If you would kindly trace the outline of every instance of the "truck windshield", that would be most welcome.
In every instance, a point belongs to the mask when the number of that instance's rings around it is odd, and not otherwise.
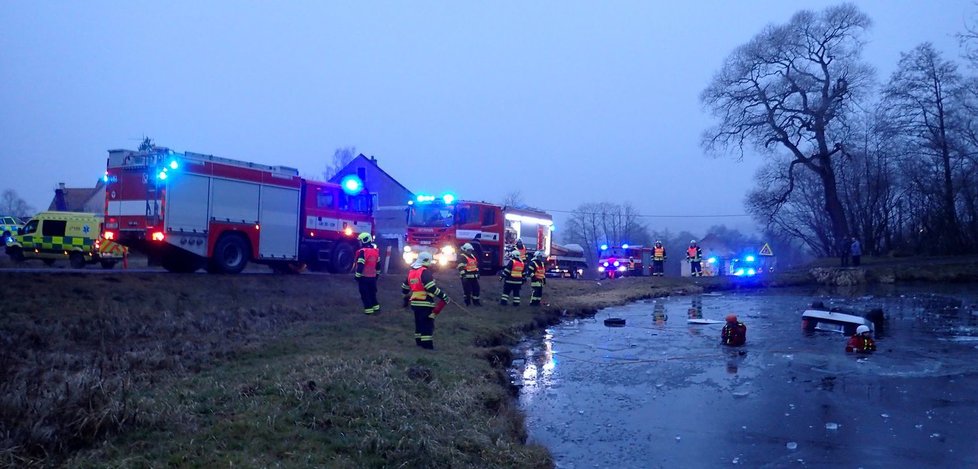
[[[408,217],[408,225],[418,227],[448,227],[453,225],[454,221],[454,207],[438,204],[418,204],[410,206]]]

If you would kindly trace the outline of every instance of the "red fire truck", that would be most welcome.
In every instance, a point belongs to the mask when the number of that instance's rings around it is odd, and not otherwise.
[[[373,231],[371,199],[357,178],[346,179],[340,184],[311,181],[299,177],[296,169],[280,166],[269,166],[190,152],[182,153],[144,143],[140,150],[110,150],[104,180],[106,188],[105,236],[143,252],[171,272],[192,272],[202,267],[213,273],[238,273],[250,262],[267,264],[277,271],[293,271],[305,263],[311,270],[348,271],[352,265],[357,233]]]
[[[549,257],[553,225],[552,217],[544,212],[501,206],[485,202],[459,201],[451,194],[445,194],[439,197],[428,195],[419,195],[414,201],[409,201],[407,234],[403,257],[406,263],[412,263],[421,252],[431,252],[438,266],[455,267],[456,255],[460,246],[480,235],[480,268],[487,272],[496,272],[506,264],[505,254],[514,248],[517,240],[521,240],[529,254],[541,249]]]

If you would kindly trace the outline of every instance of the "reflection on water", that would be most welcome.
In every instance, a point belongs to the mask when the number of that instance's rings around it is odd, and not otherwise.
[[[751,466],[815,465],[978,466],[978,359],[978,310],[974,285],[940,287],[892,287],[843,291],[783,290],[665,298],[602,311],[596,317],[568,322],[548,330],[542,338],[526,342],[519,350],[525,360],[515,362],[514,378],[523,384],[520,402],[526,413],[531,440],[548,446],[561,467],[703,467],[736,463]],[[887,312],[886,333],[878,336],[879,352],[865,358],[844,353],[845,337],[838,333],[803,334],[799,314],[815,299],[832,306],[863,310],[880,306]],[[719,345],[720,324],[696,325],[667,320],[669,316],[719,320],[733,312],[749,326],[748,345],[738,350]],[[601,321],[610,316],[627,318],[626,328],[606,328]]]

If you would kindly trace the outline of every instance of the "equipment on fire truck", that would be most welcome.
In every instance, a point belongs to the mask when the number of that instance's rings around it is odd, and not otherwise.
[[[296,271],[303,264],[314,270],[328,269],[332,272],[350,271],[357,242],[355,233],[373,231],[370,197],[359,180],[345,179],[339,184],[311,181],[299,177],[296,169],[280,166],[271,166],[188,152],[177,153],[165,148],[144,143],[140,150],[110,150],[104,181],[106,186],[105,237],[147,252],[151,260],[174,272],[191,272],[203,267],[215,273],[239,273],[249,262],[264,263],[281,272]]]
[[[442,267],[456,265],[457,249],[463,244],[477,239],[481,248],[476,250],[479,255],[479,267],[484,272],[497,272],[506,263],[505,255],[515,248],[517,241],[521,240],[526,250],[542,250],[549,256],[553,226],[552,217],[545,212],[501,206],[485,202],[463,201],[457,200],[453,194],[445,194],[439,197],[431,195],[420,195],[414,200],[408,202],[407,241],[402,257],[409,265],[422,252],[432,253],[434,260],[433,264]]]
[[[553,277],[563,277],[578,278],[582,277],[587,269],[587,263],[584,248],[578,244],[559,245],[554,242],[551,246],[551,251],[552,255],[548,258],[548,264],[547,275]]]

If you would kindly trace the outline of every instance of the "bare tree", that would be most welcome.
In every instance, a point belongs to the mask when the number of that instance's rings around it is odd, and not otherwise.
[[[910,140],[914,150],[912,158],[921,159],[920,172],[913,173],[911,177],[920,178],[923,184],[937,189],[935,194],[940,216],[935,219],[934,234],[939,236],[945,248],[952,250],[961,248],[962,234],[956,208],[957,191],[955,184],[963,159],[960,150],[960,138],[964,130],[960,103],[964,98],[963,80],[954,63],[941,57],[930,43],[923,43],[908,53],[902,54],[897,70],[890,79],[885,91],[886,107],[901,130]]]
[[[510,192],[505,195],[502,200],[502,205],[510,207],[519,208],[526,208],[527,206],[521,191],[517,189]]]
[[[628,203],[623,204],[603,203],[586,203],[581,205],[573,211],[564,231],[564,238],[566,242],[578,243],[585,247],[589,260],[593,261],[600,244],[621,245],[625,243],[636,244],[647,244],[650,238],[646,226],[639,221],[640,216],[635,208]]]
[[[334,176],[352,161],[357,156],[356,147],[352,146],[339,148],[334,151],[331,162],[327,163],[322,174],[324,180],[328,180]]]
[[[0,215],[22,217],[29,217],[34,213],[34,209],[26,203],[26,201],[19,197],[15,191],[11,189],[5,189],[0,197]]]
[[[820,205],[831,227],[832,239],[829,243],[838,250],[850,231],[838,190],[834,160],[843,148],[841,134],[846,125],[846,119],[859,97],[871,85],[873,70],[860,57],[863,46],[862,36],[872,21],[851,3],[828,8],[818,13],[806,10],[796,13],[787,24],[769,26],[747,43],[733,51],[700,98],[720,122],[704,133],[704,148],[714,151],[736,148],[742,158],[745,147],[752,146],[761,149],[785,166],[785,170],[768,174],[784,179],[778,192],[762,189],[754,193],[754,202],[772,209],[768,212],[774,214],[789,200],[803,171],[815,176],[814,182],[820,189]],[[769,197],[768,201],[757,200],[762,196]],[[788,158],[776,156],[787,152]]]
[[[963,57],[970,62],[973,67],[978,68],[978,13],[975,13],[966,24],[964,33],[958,33],[958,38],[961,44],[963,51]],[[978,8],[978,1],[974,4]]]

